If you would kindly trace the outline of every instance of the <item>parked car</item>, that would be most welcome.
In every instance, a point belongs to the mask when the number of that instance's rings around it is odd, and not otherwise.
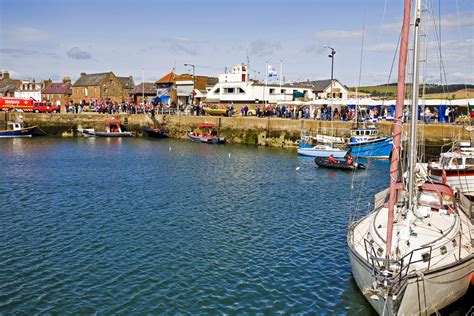
[[[58,105],[52,105],[51,103],[47,102],[34,102],[33,105],[33,111],[36,113],[59,113],[60,111],[60,106]]]

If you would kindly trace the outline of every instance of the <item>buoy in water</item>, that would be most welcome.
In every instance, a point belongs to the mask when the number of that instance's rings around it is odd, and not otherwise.
[[[296,167],[296,170],[300,170],[300,167]]]

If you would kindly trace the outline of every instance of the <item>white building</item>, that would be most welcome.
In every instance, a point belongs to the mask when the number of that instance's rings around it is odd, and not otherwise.
[[[347,88],[343,85],[336,79],[332,79],[332,88],[331,85],[331,79],[326,80],[311,81],[306,83],[313,86],[313,91],[315,94],[317,99],[326,99],[331,98],[331,92],[332,94],[332,98],[339,99],[347,99],[349,92]]]
[[[15,91],[15,97],[18,98],[32,98],[38,101],[42,100],[41,90],[46,88],[51,82],[50,80],[46,80],[41,82],[35,82],[35,80],[32,81],[28,80],[22,80],[20,86],[18,87],[20,88]]]
[[[312,90],[311,86],[305,85],[291,85],[287,84],[282,86],[274,84],[267,85],[249,80],[248,75],[248,66],[244,64],[233,65],[231,73],[222,74],[218,76],[218,83],[213,86],[207,93],[205,103],[218,103],[249,104],[276,103],[280,101],[292,101],[294,93],[299,91],[299,98],[306,100],[310,100],[315,99],[315,95]]]

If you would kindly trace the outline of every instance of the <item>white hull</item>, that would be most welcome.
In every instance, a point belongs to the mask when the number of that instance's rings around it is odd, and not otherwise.
[[[346,156],[347,152],[346,150],[342,150],[337,148],[333,148],[329,146],[320,145],[310,148],[299,148],[297,151],[298,154],[306,156],[317,157],[327,158],[331,156],[331,155],[335,158],[343,158]]]
[[[460,263],[445,269],[440,269],[438,272],[434,271],[426,275],[420,274],[420,278],[415,274],[407,279],[406,287],[402,288],[396,296],[390,296],[386,299],[369,291],[375,281],[371,267],[367,264],[365,259],[360,257],[350,249],[349,253],[353,276],[358,286],[365,297],[379,314],[388,315],[402,315],[431,314],[453,303],[465,295],[469,287],[474,261],[472,255]]]
[[[413,228],[414,235],[410,237],[413,249],[411,256],[408,251],[401,271],[395,269],[399,274],[395,275],[390,286],[390,294],[387,294],[380,282],[382,268],[373,260],[376,256],[382,266],[385,256],[383,252],[376,254],[376,249],[386,247],[383,240],[386,230],[386,207],[372,212],[350,227],[348,237],[349,254],[353,276],[361,292],[379,314],[390,315],[405,315],[430,314],[450,305],[465,295],[469,287],[471,278],[474,272],[474,256],[471,249],[471,245],[472,225],[468,216],[461,210],[458,217],[454,216],[441,215],[437,212],[433,212],[430,218],[418,223]],[[422,260],[422,254],[428,255],[429,261]],[[434,232],[433,227],[437,227],[440,231]],[[446,250],[444,255],[441,250],[444,246]],[[377,283],[376,273],[380,277]],[[372,238],[375,234],[380,237]]]

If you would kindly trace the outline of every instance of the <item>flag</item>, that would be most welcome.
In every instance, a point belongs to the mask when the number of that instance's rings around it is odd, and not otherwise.
[[[273,77],[276,77],[277,75],[277,71],[276,67],[270,65],[266,66],[268,67],[267,74],[268,72],[268,76],[269,78]]]

